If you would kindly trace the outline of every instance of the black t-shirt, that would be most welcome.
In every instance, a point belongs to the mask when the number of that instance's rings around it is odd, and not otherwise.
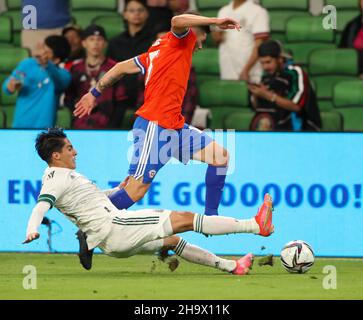
[[[110,40],[107,53],[108,57],[118,62],[130,59],[143,53],[148,51],[154,40],[154,36],[146,27],[132,37],[127,30],[122,33],[118,36]],[[125,80],[127,95],[129,100],[128,103],[129,107],[137,107],[136,105],[140,91],[141,89],[143,92],[143,81],[140,81],[140,75],[136,74],[134,75],[125,75]]]

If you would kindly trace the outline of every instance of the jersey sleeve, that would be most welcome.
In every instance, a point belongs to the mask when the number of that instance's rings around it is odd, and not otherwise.
[[[302,109],[304,106],[306,101],[307,93],[307,88],[305,76],[303,71],[301,67],[297,66],[291,66],[289,67],[291,75],[292,76],[288,95],[289,100],[290,100],[297,105]]]
[[[49,203],[52,208],[57,200],[64,192],[68,188],[68,183],[67,174],[62,172],[57,171],[53,170],[55,171],[50,171],[47,175],[43,177],[43,184],[38,198],[38,202],[44,201]]]
[[[270,21],[268,12],[264,9],[261,9],[256,16],[252,25],[252,32],[256,40],[257,39],[264,39],[269,37],[270,31]]]
[[[149,53],[148,52],[147,52],[133,58],[134,61],[139,68],[141,73],[142,73],[144,76],[148,67],[149,55]]]
[[[185,33],[181,34],[177,34],[172,31],[170,31],[173,46],[183,48],[194,48],[195,44],[197,40],[196,34],[194,32],[190,27]]]

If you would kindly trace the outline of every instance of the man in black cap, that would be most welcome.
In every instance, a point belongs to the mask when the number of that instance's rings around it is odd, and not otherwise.
[[[308,76],[301,67],[292,63],[290,56],[283,52],[281,44],[278,41],[270,40],[260,46],[258,52],[260,62],[264,71],[264,75],[260,84],[249,84],[249,89],[252,95],[252,102],[253,106],[256,110],[256,115],[252,121],[251,126],[251,130],[271,131],[275,130],[280,131],[319,131],[321,127],[321,119],[315,93],[310,84]]]
[[[65,104],[73,111],[75,105],[81,97],[89,91],[98,82],[100,78],[116,64],[115,61],[105,56],[104,52],[107,45],[107,39],[105,31],[102,27],[95,25],[91,25],[84,30],[82,38],[82,44],[85,50],[86,58],[74,62],[70,70],[72,77],[72,83],[66,93]],[[120,127],[124,113],[126,109],[125,103],[126,97],[124,82],[121,80],[118,84],[113,87],[106,90],[104,95],[98,99],[98,104],[95,110],[87,117],[80,119],[78,118],[73,120],[73,128],[78,129],[99,129],[116,128]]]

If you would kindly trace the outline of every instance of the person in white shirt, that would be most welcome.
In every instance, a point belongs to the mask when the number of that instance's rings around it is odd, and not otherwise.
[[[99,247],[107,255],[119,258],[125,258],[140,253],[153,253],[163,250],[172,250],[178,255],[188,261],[212,267],[238,275],[244,275],[248,273],[253,261],[253,254],[248,254],[236,261],[221,258],[205,250],[190,244],[175,234],[189,231],[193,231],[208,235],[216,235],[236,233],[253,233],[268,237],[274,230],[272,222],[272,199],[267,193],[264,202],[256,216],[252,219],[242,220],[227,217],[202,215],[186,212],[147,209],[135,211],[118,210],[108,198],[112,193],[118,191],[120,186],[114,189],[102,191],[91,181],[75,171],[77,152],[74,148],[62,129],[56,128],[40,133],[36,140],[36,149],[39,155],[48,165],[42,180],[42,186],[38,201],[31,214],[24,243],[29,243],[39,238],[38,229],[46,212],[54,206],[80,228],[86,242],[81,241],[81,249],[80,256],[82,265],[87,269],[91,269],[93,248]]]
[[[215,27],[212,36],[219,46],[219,60],[221,79],[226,80],[242,80],[259,83],[261,79],[263,71],[258,59],[258,49],[261,43],[269,38],[270,32],[269,16],[267,10],[256,4],[252,1],[242,0],[233,0],[231,3],[221,8],[217,17],[229,17],[238,21],[241,26],[240,32],[230,32],[230,30],[222,31]]]

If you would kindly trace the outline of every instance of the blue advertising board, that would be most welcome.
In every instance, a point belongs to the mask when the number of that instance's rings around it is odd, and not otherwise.
[[[271,192],[275,202],[274,221],[276,231],[270,238],[253,235],[235,235],[206,237],[199,234],[187,233],[183,236],[189,241],[219,254],[239,254],[250,252],[257,254],[273,253],[278,255],[285,242],[298,239],[304,240],[312,246],[317,256],[363,257],[363,189],[363,134],[335,133],[307,133],[303,134],[283,133],[251,133],[217,132],[214,137],[230,151],[231,162],[219,214],[243,219],[253,217],[262,201],[264,192]],[[0,251],[30,251],[45,252],[49,251],[48,236],[49,227],[42,225],[40,229],[41,239],[28,245],[22,245],[29,216],[41,187],[41,178],[46,165],[37,155],[34,148],[34,141],[38,131],[18,130],[0,130]],[[126,177],[128,166],[128,158],[131,154],[132,138],[129,132],[115,131],[67,131],[68,136],[77,150],[77,171],[94,181],[103,189],[110,188]],[[131,209],[160,208],[203,213],[205,192],[204,180],[206,165],[195,162],[185,166],[173,160],[158,173],[149,191],[143,200],[134,205]],[[54,208],[46,215],[52,222],[52,250],[59,252],[77,252],[78,243],[75,237],[76,227]]]

